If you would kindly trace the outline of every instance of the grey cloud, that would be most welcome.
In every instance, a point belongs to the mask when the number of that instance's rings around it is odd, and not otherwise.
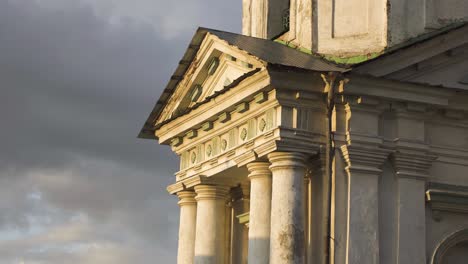
[[[0,1],[0,161],[0,263],[110,263],[152,263],[155,258],[167,263],[174,263],[178,216],[176,199],[167,194],[165,187],[173,181],[172,173],[177,169],[177,159],[167,147],[159,147],[156,142],[138,139],[136,135],[183,52],[197,24],[235,30],[240,24],[240,1],[187,1],[182,3],[164,1],[14,0]],[[87,219],[78,231],[73,223],[82,215]],[[143,7],[128,9],[130,2]],[[76,237],[60,237],[72,231]]]

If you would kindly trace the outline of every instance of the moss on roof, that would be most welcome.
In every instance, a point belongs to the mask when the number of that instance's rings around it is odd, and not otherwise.
[[[449,32],[452,30],[456,29],[468,24],[468,22],[461,21],[461,22],[454,23],[444,27],[417,36],[397,45],[389,47],[381,51],[367,54],[347,57],[343,57],[331,55],[327,55],[314,53],[311,50],[303,48],[283,40],[275,39],[274,41],[281,44],[307,54],[318,56],[329,62],[343,66],[350,66],[368,61],[376,58],[382,56],[380,55],[388,54],[393,52],[407,47],[442,34]]]
[[[377,53],[373,53],[364,55],[360,55],[348,57],[342,57],[329,55],[325,55],[314,53],[310,50],[302,47],[300,47],[284,40],[277,39],[273,41],[281,44],[304,53],[317,56],[335,64],[344,65],[351,65],[363,62],[367,60],[375,58],[382,54],[384,52]]]

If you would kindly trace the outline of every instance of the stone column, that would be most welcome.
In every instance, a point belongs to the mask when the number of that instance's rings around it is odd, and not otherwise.
[[[397,250],[398,254],[397,259],[398,264],[412,263],[413,264],[426,264],[426,235],[425,194],[426,180],[429,175],[428,170],[432,163],[435,157],[430,155],[422,154],[415,152],[405,153],[401,151],[397,151],[393,156],[394,166],[396,170],[398,191],[397,194],[398,226],[397,243],[398,247]]]
[[[179,234],[178,247],[177,264],[193,264],[195,245],[196,218],[197,210],[197,204],[195,198],[196,195],[194,191],[182,191],[177,193],[179,198],[180,214]]]
[[[390,151],[373,146],[356,146],[342,146],[343,156],[347,163],[346,171],[348,175],[348,208],[347,223],[348,235],[346,249],[346,264],[379,263],[379,178],[382,172],[381,167],[389,155]]]
[[[250,195],[249,233],[248,258],[248,264],[269,264],[270,246],[270,227],[271,205],[272,183],[271,173],[268,162],[254,162],[246,165],[250,173],[249,178],[251,182]]]
[[[271,229],[270,264],[303,264],[305,260],[304,229],[304,186],[305,164],[304,165],[305,156],[299,153],[275,152],[268,155],[271,164],[270,168],[272,172],[272,197],[271,220]]]
[[[242,186],[235,189],[232,193],[233,202],[232,203],[233,220],[232,225],[232,243],[231,264],[247,264],[248,253],[248,229],[246,225],[239,223],[237,216],[247,212],[249,212],[249,198],[250,186],[248,182],[240,185]]]
[[[229,190],[229,187],[225,186],[205,185],[197,185],[195,188],[197,204],[195,251],[194,264],[215,264],[224,263],[226,257],[225,246],[226,234],[225,230],[226,226],[226,201]]]

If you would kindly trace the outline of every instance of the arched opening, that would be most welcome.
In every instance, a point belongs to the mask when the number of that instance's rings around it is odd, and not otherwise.
[[[432,260],[431,264],[464,264],[468,263],[468,229],[458,231],[449,236],[444,242],[439,245],[434,254]]]
[[[464,264],[468,263],[468,241],[463,241],[449,248],[442,258],[442,260],[441,264]]]

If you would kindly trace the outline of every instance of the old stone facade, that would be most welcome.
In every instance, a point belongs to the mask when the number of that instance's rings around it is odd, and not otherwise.
[[[450,6],[438,1],[379,0],[375,1],[351,0],[317,1],[303,0],[244,0],[243,35],[203,28],[198,29],[180,63],[140,133],[140,137],[154,139],[169,145],[180,158],[180,168],[167,191],[179,197],[180,215],[178,264],[260,263],[301,263],[333,264],[388,263],[411,264],[468,263],[468,26],[462,22],[468,16],[468,6],[465,1],[452,0]]]

